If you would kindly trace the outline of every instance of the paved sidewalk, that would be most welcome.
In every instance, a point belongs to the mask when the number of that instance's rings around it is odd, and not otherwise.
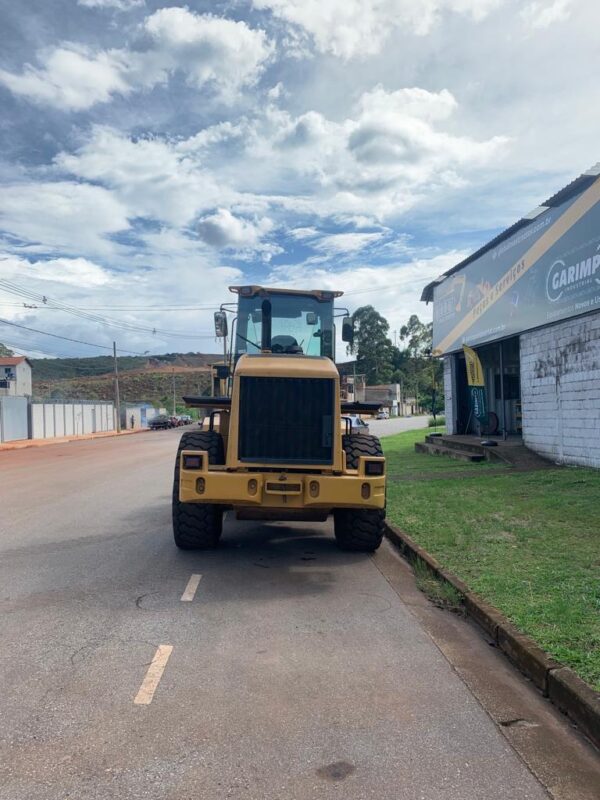
[[[148,432],[148,428],[138,428],[140,429],[126,430],[120,432],[114,431],[99,432],[90,434],[76,435],[43,439],[29,439],[12,441],[0,444],[0,452],[14,450],[18,450],[30,447],[36,447],[80,441],[103,438],[129,435]]]

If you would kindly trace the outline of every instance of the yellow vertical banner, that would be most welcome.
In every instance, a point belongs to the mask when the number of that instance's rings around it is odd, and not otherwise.
[[[480,359],[475,351],[470,347],[463,345],[465,357],[468,383],[470,389],[471,405],[473,416],[477,418],[481,424],[487,423],[488,414],[486,400],[485,384],[483,370]]]
[[[480,387],[485,385],[483,371],[480,359],[475,351],[471,348],[463,344],[463,348],[465,356],[468,384],[470,387],[476,386]]]

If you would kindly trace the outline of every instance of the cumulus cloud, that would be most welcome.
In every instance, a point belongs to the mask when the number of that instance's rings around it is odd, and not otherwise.
[[[23,96],[35,102],[54,106],[61,109],[76,111],[86,109],[97,103],[109,101],[114,94],[128,94],[132,89],[126,78],[127,64],[124,54],[118,51],[104,51],[94,52],[84,46],[66,45],[47,50],[40,54],[41,68],[26,64],[21,74],[15,74],[0,69],[0,82],[17,95]]]
[[[232,100],[240,89],[255,82],[272,51],[264,31],[250,28],[246,23],[193,12],[184,7],[159,9],[142,22],[143,45],[134,50],[121,49],[99,50],[68,43],[39,52],[39,68],[26,63],[21,75],[0,69],[0,82],[14,93],[37,103],[51,105],[61,109],[79,111],[110,100],[117,94],[126,95],[134,91],[166,83],[174,72],[180,71],[187,76],[188,83],[198,89],[208,85],[228,100]]]
[[[47,252],[58,251],[73,253],[96,253],[108,255],[116,250],[108,237],[129,228],[126,208],[104,187],[65,181],[52,182],[30,182],[3,186],[0,195],[0,227],[23,240],[22,251],[29,245],[35,250],[42,248]]]
[[[145,20],[144,29],[151,39],[152,45],[142,57],[142,68],[163,71],[181,70],[186,73],[189,83],[199,88],[209,82],[218,86],[224,93],[234,93],[241,87],[254,82],[272,51],[264,31],[250,28],[245,22],[236,21],[207,14],[201,15],[195,14],[187,8],[161,8]]]
[[[557,22],[564,22],[569,18],[572,8],[572,0],[552,0],[549,2],[543,2],[543,0],[534,0],[534,2],[530,2],[521,10],[520,15],[528,27],[535,29],[544,29]]]
[[[431,92],[416,87],[389,92],[379,85],[372,90],[362,94],[349,117],[340,121],[329,120],[320,112],[310,111],[295,117],[273,106],[269,107],[246,140],[246,172],[255,177],[251,160],[260,162],[262,184],[271,179],[271,191],[283,193],[292,173],[299,188],[295,198],[281,198],[282,205],[321,214],[370,215],[372,219],[383,219],[412,207],[423,196],[441,187],[459,185],[503,152],[508,142],[507,137],[497,136],[481,141],[443,128],[458,106],[456,99],[446,90]]]
[[[233,215],[228,209],[220,208],[214,213],[200,219],[197,226],[197,230],[201,239],[209,245],[218,248],[231,249],[242,252],[246,251],[262,253],[264,260],[269,260],[273,255],[283,251],[280,247],[263,242],[263,238],[273,229],[273,223],[269,218],[263,218],[255,221],[242,219]]]
[[[211,208],[232,198],[233,194],[224,185],[218,185],[213,175],[205,170],[198,161],[188,156],[184,148],[180,149],[177,144],[165,139],[149,137],[134,140],[106,126],[95,126],[87,140],[75,153],[60,153],[55,162],[59,168],[79,178],[104,184],[131,212],[132,216],[149,217],[174,225],[185,225],[191,222],[201,210]]]
[[[301,29],[313,39],[318,50],[347,59],[357,56],[366,56],[378,53],[385,41],[395,29],[409,29],[419,36],[429,32],[444,10],[467,15],[476,20],[481,20],[493,9],[501,4],[502,0],[394,0],[253,0],[254,7],[261,10],[269,10],[277,17]]]

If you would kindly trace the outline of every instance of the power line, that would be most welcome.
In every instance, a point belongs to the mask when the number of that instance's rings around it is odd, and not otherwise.
[[[6,279],[0,279],[0,287],[10,294],[27,298],[41,304],[45,307],[63,311],[83,319],[125,331],[150,334],[171,338],[195,339],[200,338],[214,338],[214,334],[190,334],[179,331],[169,331],[162,329],[147,327],[88,312],[74,306],[54,300],[42,294],[37,293]]]
[[[220,306],[179,306],[175,305],[163,306],[145,305],[147,306],[122,306],[113,305],[109,306],[93,306],[95,307],[83,306],[79,307],[79,311],[114,310],[132,310],[143,311],[156,309],[161,311],[174,312],[186,311],[201,312],[218,310]],[[0,307],[23,308],[27,309],[60,311],[62,309],[42,303],[41,305],[32,305],[22,302],[0,302]]]
[[[109,346],[96,343],[85,342],[85,341],[63,336],[32,328],[13,322],[6,320],[0,318],[0,323],[39,334],[62,340],[99,348],[106,349],[111,351],[114,349]],[[148,354],[135,351],[124,349],[118,352],[129,353],[142,356]]]

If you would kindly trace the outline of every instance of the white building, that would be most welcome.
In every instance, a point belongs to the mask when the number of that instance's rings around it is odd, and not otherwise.
[[[444,357],[445,414],[448,434],[477,434],[477,427],[471,413],[463,344],[476,350],[483,368],[488,415],[488,433],[522,437],[525,446],[557,462],[600,467],[600,165],[595,166],[458,265],[427,286],[421,300],[433,302],[433,352]]]
[[[0,396],[21,396],[30,397],[32,394],[32,367],[30,362],[25,356],[18,356],[10,357],[2,356],[0,359]]]

